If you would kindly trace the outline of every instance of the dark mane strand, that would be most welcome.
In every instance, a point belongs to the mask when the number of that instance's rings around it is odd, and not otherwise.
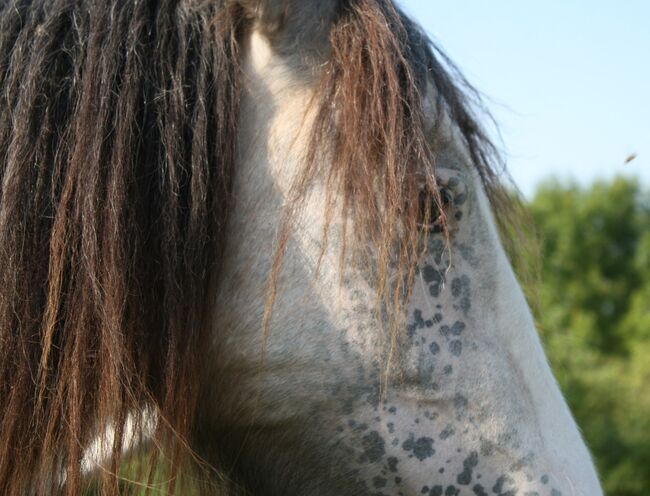
[[[80,495],[82,485],[81,460],[88,442],[112,424],[116,433],[106,473],[117,473],[123,449],[121,437],[130,414],[154,404],[160,419],[155,437],[162,446],[185,436],[192,421],[201,364],[199,351],[206,336],[206,295],[217,270],[227,213],[234,152],[238,96],[236,19],[228,19],[219,2],[50,0],[5,0],[0,7],[0,352],[0,493],[8,495],[49,494]],[[107,474],[104,485],[109,494],[117,494],[117,479]],[[176,467],[180,449],[166,453]]]
[[[119,495],[118,470],[126,448],[121,441],[127,428],[144,431],[138,412],[153,410],[158,420],[154,438],[172,469],[167,489],[172,494],[193,424],[208,333],[209,294],[219,278],[219,262],[231,200],[230,195],[236,145],[240,83],[238,68],[239,36],[248,20],[235,2],[223,0],[0,0],[0,440],[0,495],[17,496],[36,494],[80,495],[85,484],[81,461],[91,441],[111,427],[116,431],[101,478],[103,494]],[[422,103],[428,81],[433,84],[439,113],[448,113],[480,173],[494,206],[507,205],[493,167],[499,157],[472,111],[472,89],[430,41],[387,0],[341,0],[330,33],[331,54],[319,78],[310,144],[294,197],[297,206],[317,174],[327,179],[329,200],[337,197],[359,240],[353,248],[373,260],[378,272],[378,303],[393,309],[391,327],[397,330],[421,249],[418,199],[423,190],[443,209],[435,173],[437,147],[428,132]],[[398,277],[388,280],[388,266],[397,267]],[[273,278],[280,269],[282,250],[278,250]],[[153,450],[150,466],[154,471],[159,450]]]

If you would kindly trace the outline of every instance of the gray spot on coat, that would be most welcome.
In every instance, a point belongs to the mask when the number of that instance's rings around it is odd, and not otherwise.
[[[379,461],[385,455],[385,441],[375,430],[362,437],[362,443],[364,454],[368,460],[372,463]]]
[[[435,454],[435,450],[433,447],[434,439],[427,437],[421,437],[416,440],[413,434],[411,433],[409,438],[402,444],[402,448],[406,451],[411,452],[418,460],[422,461],[429,458]]]
[[[455,434],[455,431],[451,425],[447,425],[444,429],[440,434],[439,436],[441,440],[445,440],[449,438]]]
[[[463,472],[457,476],[457,482],[461,485],[469,485],[472,480],[472,474],[474,469],[478,464],[478,453],[474,450],[463,462]]]
[[[516,496],[517,492],[517,489],[512,487],[506,487],[514,485],[514,480],[508,476],[505,475],[498,478],[495,485],[492,489],[493,493],[497,494],[499,496]]]

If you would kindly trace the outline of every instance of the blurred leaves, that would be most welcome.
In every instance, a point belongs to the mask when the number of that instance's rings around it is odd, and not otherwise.
[[[543,257],[540,280],[530,292],[536,292],[540,304],[533,306],[552,366],[597,462],[606,492],[610,496],[644,496],[650,486],[650,192],[643,190],[638,182],[632,179],[618,178],[611,182],[598,182],[587,188],[550,181],[541,185],[529,207],[540,237]]]

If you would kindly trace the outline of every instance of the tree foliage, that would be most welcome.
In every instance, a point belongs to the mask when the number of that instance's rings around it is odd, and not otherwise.
[[[618,178],[611,182],[598,182],[587,188],[551,181],[541,185],[529,206],[541,240],[543,257],[540,280],[531,292],[537,293],[536,315],[552,366],[597,462],[608,496],[638,496],[647,494],[650,483],[650,193],[643,190],[637,180]]]

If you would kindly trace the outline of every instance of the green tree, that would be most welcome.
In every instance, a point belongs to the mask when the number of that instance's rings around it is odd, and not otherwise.
[[[529,206],[541,239],[543,258],[541,280],[536,289],[538,296],[537,317],[551,363],[597,461],[607,494],[611,496],[644,496],[650,486],[650,351],[650,197],[635,180],[619,178],[611,182],[599,182],[587,188],[550,181],[541,186]]]

